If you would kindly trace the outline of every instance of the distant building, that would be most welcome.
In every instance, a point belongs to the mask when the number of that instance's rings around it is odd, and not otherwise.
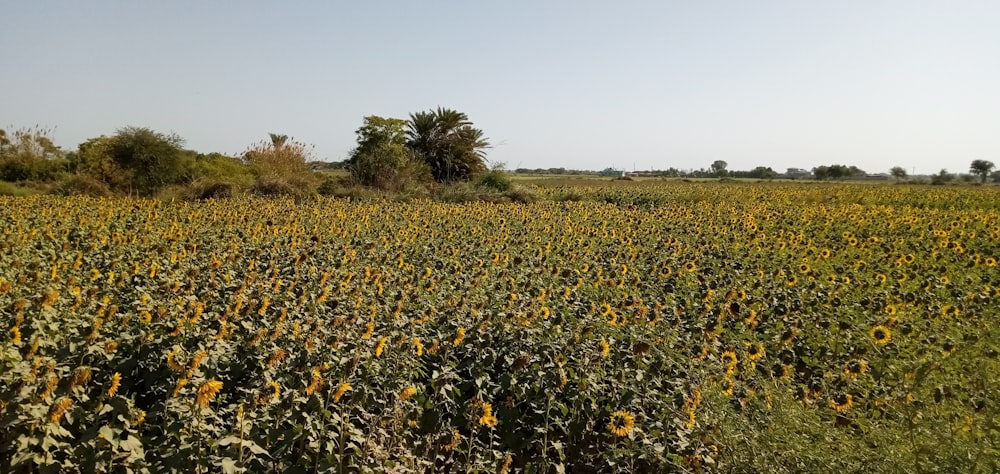
[[[607,168],[601,171],[600,175],[606,177],[625,177],[625,171],[612,168]]]
[[[786,172],[782,176],[786,178],[793,179],[799,179],[808,178],[812,177],[812,173],[807,170],[799,168],[787,168]]]

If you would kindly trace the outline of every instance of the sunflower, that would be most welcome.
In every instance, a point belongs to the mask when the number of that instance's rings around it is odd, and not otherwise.
[[[747,347],[747,355],[749,360],[754,361],[761,359],[765,354],[765,350],[763,345],[759,343],[750,343]]]
[[[891,332],[889,328],[881,325],[877,325],[872,327],[869,333],[870,337],[876,345],[883,345],[888,343],[891,339]]]
[[[685,269],[689,272],[693,272],[697,270],[697,265],[692,261],[690,261],[685,264]]]
[[[339,402],[345,393],[353,388],[350,383],[346,382],[342,382],[338,387],[333,396],[335,402]]]
[[[866,373],[868,369],[866,362],[862,360],[854,359],[849,361],[845,365],[844,372],[845,376],[851,379],[855,378],[859,375]]]
[[[829,402],[830,407],[841,413],[845,412],[853,406],[853,396],[850,394],[840,393],[833,397]]]
[[[997,264],[997,259],[993,257],[987,257],[984,262],[987,266],[992,267],[996,266]]]
[[[219,391],[223,388],[223,384],[221,381],[213,380],[209,380],[198,389],[196,400],[196,405],[202,407],[207,407],[210,402],[215,399]]]
[[[721,392],[726,396],[730,396],[734,393],[735,385],[733,379],[727,376],[723,379],[722,384],[722,388]]]
[[[734,351],[730,350],[726,350],[720,357],[720,361],[724,364],[726,373],[731,374],[735,372],[738,361],[738,358]]]
[[[107,395],[110,397],[114,397],[117,393],[120,387],[121,383],[121,375],[119,372],[115,372],[112,377],[110,386],[107,391]]]
[[[492,407],[491,403],[485,402],[482,404],[483,414],[479,420],[480,424],[487,427],[492,428],[496,426],[499,420],[492,414]]]
[[[619,410],[612,413],[608,427],[612,434],[621,437],[627,436],[633,430],[635,425],[634,420],[634,416],[628,412],[623,410]]]
[[[409,386],[405,388],[400,392],[400,399],[404,401],[411,397],[417,393],[417,389],[413,386]]]

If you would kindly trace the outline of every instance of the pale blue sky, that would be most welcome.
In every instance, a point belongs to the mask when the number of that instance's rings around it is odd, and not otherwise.
[[[191,149],[236,154],[271,132],[284,133],[315,146],[316,159],[343,160],[354,144],[354,132],[367,114],[405,118],[411,112],[443,106],[465,112],[497,144],[488,157],[514,167],[705,169],[716,159],[726,160],[732,169],[804,167],[841,163],[880,173],[897,164],[915,172],[966,171],[973,158],[1000,162],[1000,1],[604,1],[366,1],[362,2],[168,1],[23,1],[0,4],[0,127],[40,125],[55,127],[55,142],[71,150],[81,141],[131,125],[180,134]]]

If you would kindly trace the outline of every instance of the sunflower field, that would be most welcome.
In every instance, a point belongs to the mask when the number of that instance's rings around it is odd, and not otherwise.
[[[534,189],[542,199],[532,204],[330,199],[307,201],[247,198],[198,202],[43,196],[0,199],[0,472],[834,472],[1000,472],[1000,332],[1000,195],[995,188],[755,183],[599,182],[550,186]]]

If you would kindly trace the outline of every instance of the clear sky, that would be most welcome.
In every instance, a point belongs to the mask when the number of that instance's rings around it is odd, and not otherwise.
[[[707,169],[713,160],[727,160],[730,169],[809,167],[839,163],[881,173],[898,164],[910,172],[965,171],[974,158],[1000,162],[1000,1],[923,0],[755,1],[362,1],[6,1],[0,7],[0,127],[53,126],[56,143],[71,150],[81,141],[131,125],[180,134],[192,150],[237,154],[274,131],[314,145],[317,160],[344,160],[365,115],[407,118],[409,113],[443,106],[467,113],[495,144],[488,157],[512,167]]]

